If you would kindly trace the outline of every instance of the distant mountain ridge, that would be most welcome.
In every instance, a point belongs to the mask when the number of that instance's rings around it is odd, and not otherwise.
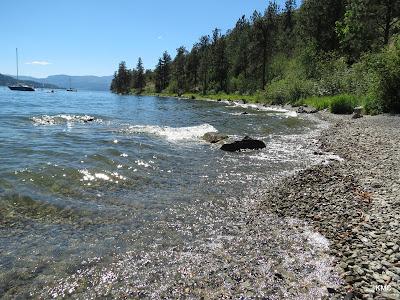
[[[40,82],[38,82],[38,81],[20,77],[18,81],[15,77],[6,75],[0,74],[0,86],[4,86],[13,85],[20,83],[29,85],[34,87],[35,88],[41,88],[56,89],[60,88],[57,85],[48,83]]]
[[[38,78],[26,76],[20,76],[20,79],[25,80],[30,80],[42,83],[49,84],[57,85],[61,88],[69,88],[71,82],[71,87],[75,89],[81,90],[104,91],[109,91],[110,87],[113,76],[90,76],[92,75],[86,76],[80,76],[58,75],[53,75],[46,78]]]

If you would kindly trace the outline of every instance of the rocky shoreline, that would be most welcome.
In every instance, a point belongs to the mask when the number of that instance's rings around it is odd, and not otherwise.
[[[304,220],[331,241],[330,253],[336,258],[336,267],[344,281],[342,288],[327,287],[330,299],[400,299],[400,197],[400,117],[382,115],[354,120],[349,116],[337,116],[326,113],[317,113],[321,118],[334,124],[322,134],[319,141],[322,152],[332,152],[340,156],[343,160],[315,166],[287,178],[269,192],[260,207],[264,211],[271,212],[283,217],[294,217]]]

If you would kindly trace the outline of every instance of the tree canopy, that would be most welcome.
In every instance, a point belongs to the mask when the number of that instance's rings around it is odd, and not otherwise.
[[[400,31],[400,0],[304,0],[298,7],[295,0],[286,0],[283,7],[279,7],[275,1],[270,1],[264,12],[255,11],[249,18],[241,16],[233,28],[224,33],[218,28],[214,29],[211,34],[200,37],[190,50],[183,47],[178,47],[173,59],[166,51],[162,54],[154,70],[146,72],[138,64],[135,70],[128,71],[124,62],[120,64],[111,87],[112,91],[118,93],[140,92],[173,93],[177,94],[190,93],[214,94],[219,93],[231,93],[248,94],[263,93],[264,98],[275,102],[286,101],[294,101],[310,95],[322,96],[343,93],[369,93],[364,82],[373,82],[372,77],[377,75],[368,69],[366,56],[380,53],[393,46]],[[367,73],[371,76],[361,80]],[[354,73],[363,72],[361,77]],[[358,76],[361,82],[355,83]]]

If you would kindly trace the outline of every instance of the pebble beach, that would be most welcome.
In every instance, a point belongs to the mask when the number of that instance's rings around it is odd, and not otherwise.
[[[333,152],[344,160],[314,166],[284,180],[267,195],[262,205],[262,209],[286,217],[295,217],[304,220],[331,242],[330,252],[335,258],[334,264],[342,279],[342,284],[340,288],[327,287],[328,299],[400,299],[400,200],[399,196],[400,186],[400,118],[396,116],[368,116],[354,120],[349,116],[339,116],[323,113],[319,116],[333,125],[323,132],[319,140],[321,153]]]

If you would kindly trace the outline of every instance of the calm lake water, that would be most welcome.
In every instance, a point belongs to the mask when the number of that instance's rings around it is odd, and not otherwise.
[[[85,92],[71,93],[60,91],[13,92],[1,86],[0,91],[0,298],[32,298],[67,297],[83,299],[105,296],[117,298],[130,297],[161,298],[170,297],[182,287],[194,298],[203,295],[218,298],[220,291],[237,297],[267,296],[272,299],[320,297],[323,284],[330,284],[330,258],[325,255],[327,244],[324,238],[312,232],[296,220],[282,220],[265,214],[260,220],[256,231],[245,221],[257,208],[257,204],[269,187],[284,176],[319,161],[313,154],[313,137],[322,124],[301,118],[292,112],[268,109],[258,110],[225,103],[150,97],[119,96],[102,92]],[[267,145],[265,150],[242,153],[226,153],[202,141],[202,134],[217,131],[238,139],[246,135],[263,140]],[[246,273],[247,268],[258,271],[245,280],[248,287],[233,278],[233,273]],[[274,279],[277,267],[293,274],[293,280],[285,281]]]

